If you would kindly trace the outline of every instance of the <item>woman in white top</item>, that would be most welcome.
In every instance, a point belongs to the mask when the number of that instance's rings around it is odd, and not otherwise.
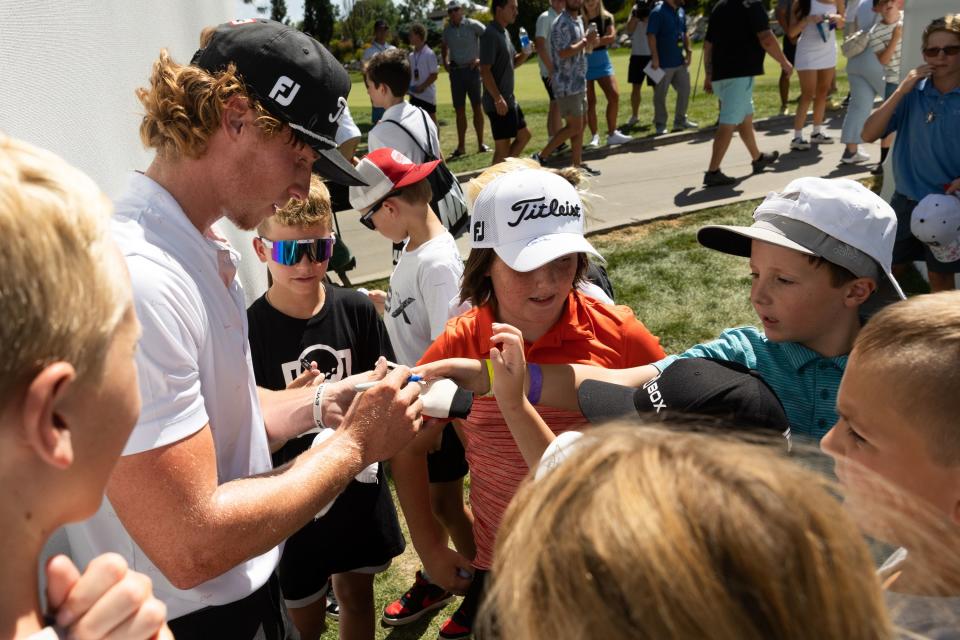
[[[789,37],[799,37],[796,48],[795,65],[800,80],[801,94],[794,122],[794,138],[790,145],[792,150],[808,150],[811,142],[825,144],[834,141],[821,130],[825,114],[827,96],[834,77],[837,55],[834,29],[844,27],[844,1],[823,2],[816,0],[797,0],[793,4],[788,32]],[[809,142],[803,138],[802,131],[809,105],[813,101],[813,133]]]

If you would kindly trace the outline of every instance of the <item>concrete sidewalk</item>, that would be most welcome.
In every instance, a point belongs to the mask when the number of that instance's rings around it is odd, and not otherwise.
[[[835,139],[834,144],[815,146],[807,151],[789,151],[792,134],[792,118],[775,118],[762,125],[765,129],[757,131],[757,140],[761,151],[781,151],[780,160],[762,174],[751,175],[750,158],[742,143],[735,137],[723,162],[722,170],[728,175],[742,178],[738,183],[729,187],[703,188],[702,181],[711,151],[712,132],[695,132],[636,142],[621,147],[588,154],[587,161],[591,166],[602,171],[602,175],[589,181],[590,191],[600,197],[594,200],[588,223],[588,233],[592,234],[657,218],[678,215],[746,199],[759,198],[786,185],[791,179],[806,176],[863,178],[868,175],[868,166],[839,164],[843,148],[839,141],[842,112],[828,118],[829,135]],[[341,232],[357,259],[357,268],[347,274],[354,284],[389,276],[392,270],[389,241],[361,226],[356,211],[338,212]],[[879,159],[879,144],[870,144],[863,147],[871,156],[871,165]],[[466,235],[457,240],[464,257],[468,251],[468,239]],[[809,136],[809,124],[804,132]]]

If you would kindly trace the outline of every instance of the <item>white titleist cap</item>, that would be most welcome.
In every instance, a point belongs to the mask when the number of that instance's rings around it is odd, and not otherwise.
[[[911,231],[914,236],[927,245],[934,257],[940,262],[947,263],[960,260],[960,195],[930,194],[923,198],[913,210],[911,220]]]
[[[705,226],[698,231],[698,240],[703,245],[723,252],[746,257],[750,256],[751,240],[758,240],[819,257],[845,268],[858,277],[871,277],[877,282],[877,290],[864,305],[864,311],[869,315],[887,304],[906,298],[890,270],[897,223],[894,211],[884,200],[861,184],[853,180],[805,177],[792,180],[782,192],[769,194],[754,212],[754,224],[749,227],[722,225]]]
[[[588,253],[602,260],[601,256],[584,237],[584,206],[576,190],[565,178],[554,173],[539,169],[522,169],[505,174],[495,179],[480,192],[475,201],[471,215],[471,248],[493,248],[497,254],[510,268],[520,272],[528,272],[562,256],[574,253]]]

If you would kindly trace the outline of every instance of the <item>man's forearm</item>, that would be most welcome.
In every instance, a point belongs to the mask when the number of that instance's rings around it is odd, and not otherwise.
[[[775,60],[782,66],[785,66],[788,62],[782,50],[778,41],[771,31],[767,30],[758,34],[758,40],[764,50]]]
[[[175,587],[189,589],[218,576],[247,560],[268,551],[306,524],[322,507],[331,501],[364,466],[362,452],[346,432],[338,432],[321,446],[309,450],[284,467],[255,476],[218,484],[216,466],[200,471],[204,463],[216,455],[210,428],[206,427],[198,433],[173,445],[121,459],[110,480],[107,494],[126,530]],[[177,482],[163,482],[168,473],[182,474]]]
[[[659,66],[659,57],[657,47],[656,39],[655,35],[647,34],[648,46],[651,52],[651,60],[653,64]]]
[[[500,99],[501,95],[499,90],[493,77],[490,69],[490,65],[485,65],[481,64],[480,67],[481,77],[484,87],[493,100],[495,102]]]

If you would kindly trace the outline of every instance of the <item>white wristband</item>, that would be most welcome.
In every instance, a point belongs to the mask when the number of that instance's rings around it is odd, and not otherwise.
[[[313,417],[317,428],[322,429],[326,428],[322,418],[322,407],[323,399],[326,383],[321,383],[318,387],[315,396],[313,407]]]

